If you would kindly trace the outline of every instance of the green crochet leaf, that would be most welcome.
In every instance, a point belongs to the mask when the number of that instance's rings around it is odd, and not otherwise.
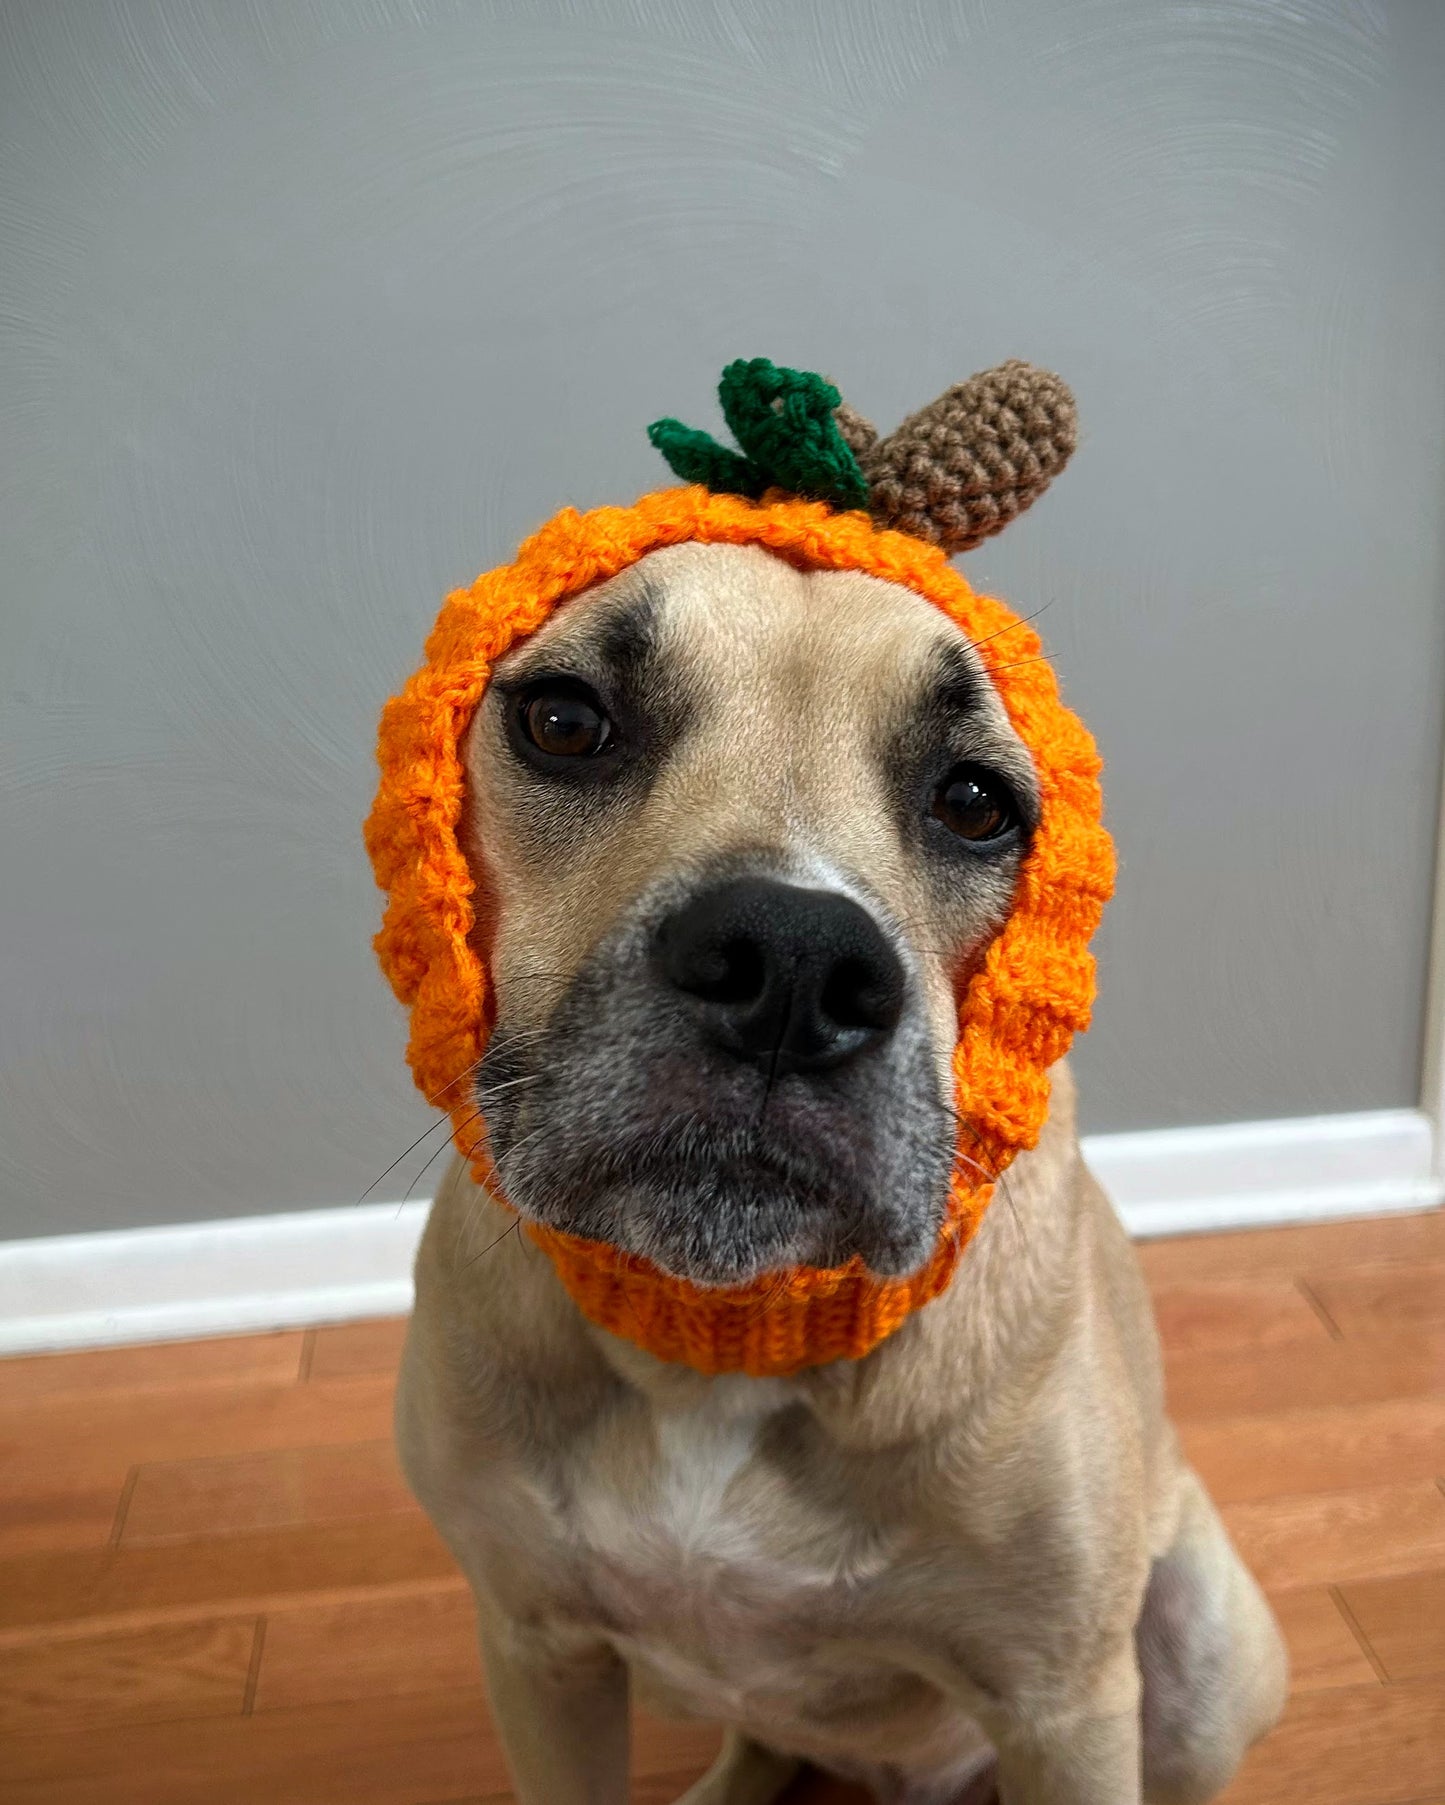
[[[833,415],[841,400],[834,386],[817,374],[775,366],[768,359],[737,360],[724,370],[718,391],[722,410],[745,456],[719,443],[706,433],[669,418],[652,423],[647,437],[683,481],[701,483],[716,492],[740,494],[758,500],[770,486],[846,509],[866,507],[869,488],[853,453],[842,437]]]
[[[714,492],[740,494],[753,499],[759,499],[770,484],[767,473],[758,469],[737,452],[721,444],[704,431],[692,428],[675,419],[665,418],[652,423],[647,429],[648,438],[677,476],[685,482],[702,484]]]
[[[869,489],[856,460],[840,433],[833,415],[841,400],[838,390],[821,375],[775,366],[768,359],[737,360],[724,370],[718,391],[725,418],[750,461],[767,471],[778,487],[809,498],[826,501],[842,509],[865,507]]]

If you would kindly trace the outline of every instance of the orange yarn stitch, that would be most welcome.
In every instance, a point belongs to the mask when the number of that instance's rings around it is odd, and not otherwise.
[[[1113,887],[1113,849],[1101,822],[1100,762],[1088,730],[1063,703],[1037,636],[1001,602],[976,594],[933,544],[874,525],[866,514],[770,494],[759,503],[690,486],[651,493],[630,508],[564,509],[522,545],[515,560],[449,596],[426,646],[426,663],[383,711],[378,747],[381,781],[365,833],[375,875],[389,899],[375,949],[396,995],[412,1011],[408,1059],[420,1091],[451,1110],[455,1141],[483,1183],[489,1174],[468,1082],[492,1024],[487,975],[470,946],[472,882],[458,839],[464,789],[459,744],[496,662],[568,598],[618,573],[655,548],[687,541],[759,545],[805,568],[852,569],[904,585],[945,611],[976,644],[1015,729],[1032,752],[1041,790],[1041,816],[1009,919],[958,999],[959,1034],[953,1061],[967,1170],[955,1179],[936,1249],[924,1269],[899,1281],[874,1278],[857,1260],[837,1270],[796,1268],[732,1288],[706,1288],[664,1274],[643,1259],[530,1222],[526,1230],[551,1259],[570,1296],[592,1322],[666,1360],[680,1360],[703,1372],[785,1376],[809,1365],[865,1355],[947,1285],[1001,1174],[1019,1150],[1034,1145],[1047,1114],[1050,1068],[1089,1021],[1095,967],[1086,946]]]

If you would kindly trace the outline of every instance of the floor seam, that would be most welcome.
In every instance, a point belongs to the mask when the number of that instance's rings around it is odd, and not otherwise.
[[[129,1469],[118,1500],[107,1545],[113,1548],[119,1547],[130,1507],[141,1469],[141,1464],[136,1464]]]
[[[1389,1676],[1359,1624],[1340,1587],[1332,1584],[1327,1590],[1382,1686],[1390,1685]]]
[[[1296,1276],[1294,1282],[1298,1291],[1325,1328],[1333,1340],[1342,1342],[1345,1338],[1343,1331],[1312,1287],[1305,1279]]]
[[[242,1717],[250,1717],[253,1713],[254,1701],[258,1683],[267,1625],[267,1618],[264,1614],[257,1617],[250,1660],[245,1685],[241,1713]]]

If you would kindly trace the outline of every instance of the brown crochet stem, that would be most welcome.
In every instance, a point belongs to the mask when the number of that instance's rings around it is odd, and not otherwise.
[[[1022,361],[1011,360],[952,387],[881,440],[873,427],[845,403],[835,410],[835,420],[869,484],[868,510],[875,521],[937,544],[950,554],[967,550],[999,531],[1036,499],[1065,465],[1077,442],[1077,418],[1073,394],[1058,376]]]

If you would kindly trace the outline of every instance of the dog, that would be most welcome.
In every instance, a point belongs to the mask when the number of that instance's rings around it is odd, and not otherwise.
[[[1283,1706],[1287,1667],[1278,1628],[1167,1421],[1151,1310],[1127,1237],[1080,1155],[1068,1065],[1053,1067],[1051,1112],[1036,1146],[1015,1159],[946,1291],[868,1354],[779,1377],[706,1376],[654,1356],[587,1321],[519,1220],[603,1241],[705,1286],[738,1284],[793,1264],[830,1267],[856,1257],[881,1276],[912,1272],[935,1242],[956,1156],[952,1069],[958,987],[1006,920],[1039,806],[1032,763],[972,643],[944,613],[904,586],[856,571],[803,569],[756,545],[688,543],[655,550],[572,601],[502,659],[466,734],[463,827],[497,1013],[474,1089],[508,1208],[455,1163],[441,1187],[421,1246],[396,1414],[403,1470],[473,1586],[491,1703],[522,1805],[620,1805],[627,1797],[628,1701],[725,1726],[722,1753],[685,1805],[767,1805],[809,1764],[897,1805],[1188,1805],[1214,1798]]]
[[[724,1750],[686,1805],[766,1805],[807,1762],[902,1805],[996,1798],[1004,1805],[1181,1805],[1213,1798],[1283,1705],[1286,1667],[1280,1633],[1165,1418],[1155,1327],[1131,1247],[1078,1150],[1069,1070],[1060,1063],[1040,1144],[1017,1157],[947,1291],[868,1355],[779,1379],[698,1375],[588,1324],[512,1216],[455,1162],[428,1220],[396,1410],[401,1464],[473,1586],[492,1707],[522,1805],[592,1805],[627,1798],[629,1691],[659,1711],[721,1722]],[[857,1253],[876,1273],[907,1273],[932,1245],[951,1171],[954,986],[1005,920],[1037,805],[1031,764],[969,640],[912,590],[855,572],[799,569],[754,545],[680,545],[654,552],[574,601],[503,659],[467,736],[464,828],[496,995],[496,1020],[475,1088],[509,1204],[534,1221],[607,1241],[699,1283],[737,1283],[789,1264],[834,1265]],[[941,762],[971,773],[949,819],[925,793]],[[735,985],[710,981],[722,941],[750,968]]]

